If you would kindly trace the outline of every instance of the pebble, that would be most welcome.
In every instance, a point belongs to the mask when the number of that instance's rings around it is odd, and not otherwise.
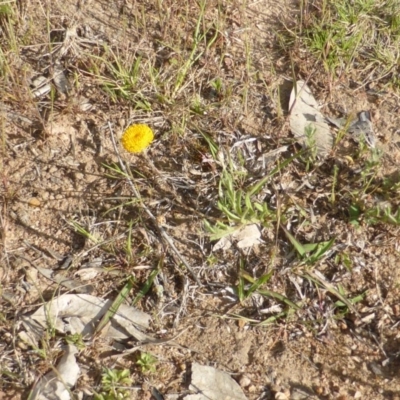
[[[28,200],[28,205],[32,207],[40,207],[41,205],[41,203],[39,199],[35,197],[33,197]]]
[[[257,392],[257,389],[255,385],[250,385],[247,390],[248,390],[249,393],[253,393]]]
[[[34,283],[34,284],[38,282],[38,272],[36,268],[31,267],[27,267],[25,272],[26,280],[29,283]]]
[[[251,384],[251,380],[246,375],[242,375],[239,381],[239,383],[242,388],[246,388],[247,387]]]

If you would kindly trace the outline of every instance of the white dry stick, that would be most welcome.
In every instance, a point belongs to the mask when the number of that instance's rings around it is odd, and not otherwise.
[[[299,80],[295,83],[291,93],[289,105],[290,115],[289,120],[290,124],[290,128],[295,137],[299,139],[300,143],[305,147],[310,146],[310,135],[312,139],[316,148],[316,155],[322,158],[327,157],[333,146],[333,136],[327,123],[324,117],[318,108],[318,103],[312,94],[310,89],[304,81]]]
[[[116,144],[114,134],[110,122],[108,122],[109,129],[111,133],[111,136],[114,148],[122,168],[127,177],[127,179],[132,190],[137,199],[140,201],[141,205],[147,214],[158,229],[160,233],[163,238],[168,244],[180,260],[191,274],[193,278],[199,286],[203,286],[199,279],[189,264],[186,260],[178,250],[174,244],[172,240],[163,228],[159,224],[157,220],[153,214],[148,208],[141,200],[140,194],[131,180],[126,167],[120,155]]]

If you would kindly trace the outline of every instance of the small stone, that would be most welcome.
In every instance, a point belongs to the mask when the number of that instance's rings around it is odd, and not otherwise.
[[[315,393],[318,395],[322,395],[323,391],[323,388],[320,386],[316,386],[314,389]]]
[[[32,207],[40,207],[41,205],[41,204],[40,200],[35,197],[33,197],[28,200],[28,205]]]
[[[38,272],[36,268],[30,267],[26,267],[26,273],[25,271],[26,281],[29,283],[33,283],[33,284],[37,283],[38,279]]]
[[[339,328],[343,331],[348,329],[346,328],[348,328],[346,323],[342,321],[339,321],[338,324]]]
[[[250,385],[247,389],[249,393],[253,393],[257,392],[257,389],[255,385]]]
[[[28,348],[27,344],[21,341],[18,341],[17,346],[22,350],[27,350]]]
[[[3,335],[3,339],[7,344],[11,342],[13,337],[9,332],[5,332]]]
[[[246,375],[242,375],[240,379],[239,378],[239,383],[242,388],[246,388],[247,387],[251,384],[251,380]]]
[[[281,390],[280,389],[279,385],[275,384],[272,384],[270,387],[271,391],[275,393],[277,393]]]
[[[180,371],[186,371],[187,367],[186,369],[186,364],[184,363],[180,363],[179,366]]]
[[[377,363],[373,362],[372,361],[369,365],[370,368],[373,373],[378,376],[383,376],[383,372],[381,368]]]

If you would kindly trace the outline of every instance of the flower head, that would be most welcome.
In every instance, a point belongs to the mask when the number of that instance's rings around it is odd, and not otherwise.
[[[134,153],[138,153],[142,151],[151,144],[154,138],[154,134],[149,126],[142,124],[136,124],[128,127],[123,134],[121,140],[122,146],[129,152]]]

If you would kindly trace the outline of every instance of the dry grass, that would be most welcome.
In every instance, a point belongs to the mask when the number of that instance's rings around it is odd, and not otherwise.
[[[55,269],[67,264],[67,276],[80,280],[79,271],[89,264],[99,269],[89,288],[94,295],[115,299],[129,286],[123,298],[154,316],[154,336],[192,328],[205,316],[225,318],[255,337],[267,328],[276,341],[288,342],[300,337],[340,343],[344,334],[356,337],[372,331],[365,345],[376,349],[375,360],[390,359],[385,377],[391,376],[397,359],[393,326],[397,326],[398,275],[392,264],[398,262],[399,186],[397,174],[391,171],[397,157],[385,147],[375,151],[343,135],[325,163],[309,156],[294,143],[287,125],[287,78],[308,78],[318,97],[332,103],[351,102],[353,91],[338,86],[354,79],[357,90],[374,82],[376,92],[397,85],[399,25],[395,17],[388,23],[388,8],[396,8],[396,2],[356,2],[365,12],[356,11],[351,21],[349,2],[301,2],[301,8],[286,5],[267,14],[254,3],[221,1],[170,1],[124,3],[120,8],[105,1],[83,7],[76,16],[74,6],[60,2],[0,3],[0,116],[0,184],[1,294],[0,333],[5,340],[0,345],[1,391],[9,395],[29,391],[35,380],[53,365],[65,340],[50,327],[39,348],[31,349],[19,337],[21,316],[36,310],[40,304],[67,289],[38,275],[37,266]],[[121,391],[143,399],[146,380],[166,393],[175,388],[180,365],[201,356],[193,353],[159,361],[145,348],[135,359],[121,356],[116,364],[105,354],[116,350],[97,336],[85,341],[78,361],[87,367],[75,391],[108,394],[110,379],[144,385]],[[145,153],[136,156],[126,154],[111,140],[132,123],[146,123],[156,132],[156,140]],[[234,243],[230,249],[213,251],[214,241],[254,223],[261,228],[261,244],[242,250]],[[266,383],[257,375],[258,386],[248,398],[267,398]],[[44,76],[49,90],[37,97],[36,76]],[[56,82],[60,70],[66,75],[69,91]],[[333,399],[334,389],[327,387],[324,396]],[[227,359],[218,361],[238,372]],[[370,394],[379,390],[365,382]],[[298,15],[296,26],[286,23]],[[387,113],[391,115],[393,103],[388,102]],[[390,141],[383,130],[379,139]],[[189,337],[183,345],[193,347]],[[322,44],[321,31],[328,36]],[[368,28],[369,36],[359,35]]]

